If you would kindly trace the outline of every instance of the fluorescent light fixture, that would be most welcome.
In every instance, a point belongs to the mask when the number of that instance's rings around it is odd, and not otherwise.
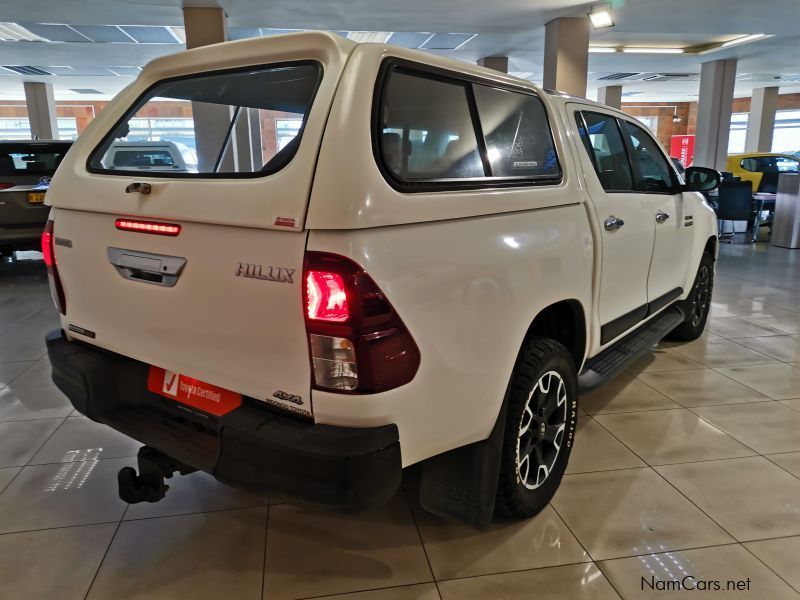
[[[622,49],[624,53],[636,53],[659,54],[680,54],[684,53],[684,48],[672,48],[650,47],[626,47]]]
[[[347,39],[359,43],[386,43],[389,38],[392,34],[392,32],[381,32],[359,31],[350,31],[347,35]]]
[[[592,9],[588,16],[594,29],[600,29],[612,27],[615,25],[611,14],[611,4],[602,4],[594,7]]]
[[[616,53],[618,52],[617,48],[613,47],[601,46],[589,46],[588,50],[590,54],[605,54]]]
[[[33,33],[24,27],[16,23],[6,22],[0,22],[0,41],[47,41],[46,39]]]
[[[768,36],[765,34],[760,33],[758,34],[754,34],[748,35],[725,42],[720,47],[727,47],[731,46],[751,42]]]

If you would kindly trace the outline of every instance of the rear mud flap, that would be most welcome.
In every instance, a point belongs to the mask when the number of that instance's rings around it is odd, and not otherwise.
[[[432,513],[457,520],[478,529],[486,529],[492,521],[499,477],[507,408],[507,398],[504,398],[503,404],[492,432],[486,440],[467,445],[428,459],[423,463],[419,495],[420,504],[423,508]]]

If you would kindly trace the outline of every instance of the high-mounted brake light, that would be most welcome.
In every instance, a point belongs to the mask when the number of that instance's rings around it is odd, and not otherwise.
[[[48,220],[41,237],[41,247],[45,264],[46,264],[51,293],[54,304],[61,314],[66,315],[66,302],[63,288],[57,268],[56,258],[54,248],[55,244],[54,229],[54,224],[53,220]]]
[[[342,276],[337,273],[318,271],[308,271],[306,275],[307,305],[307,315],[309,319],[336,322],[344,322],[350,317],[345,286]]]
[[[127,231],[168,236],[177,236],[181,230],[181,226],[177,224],[164,223],[158,222],[118,218],[115,223],[117,229]]]
[[[303,298],[313,375],[314,387],[322,390],[356,393],[377,393],[398,387],[412,380],[420,365],[420,355],[417,345],[397,313],[371,277],[358,265],[346,257],[320,252],[307,252],[305,257],[303,283]]]

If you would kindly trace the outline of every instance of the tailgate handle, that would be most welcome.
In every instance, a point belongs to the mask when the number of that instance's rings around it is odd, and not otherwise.
[[[108,247],[108,254],[109,261],[125,279],[169,287],[175,286],[186,263],[186,258],[137,251],[112,247]]]

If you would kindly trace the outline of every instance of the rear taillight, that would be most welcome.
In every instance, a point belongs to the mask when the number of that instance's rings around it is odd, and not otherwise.
[[[15,184],[11,182],[0,182],[0,190],[9,189],[9,188],[14,187]]]
[[[41,244],[44,261],[47,267],[48,276],[50,285],[51,294],[54,304],[61,314],[66,315],[66,302],[62,284],[58,272],[54,248],[55,244],[54,231],[54,224],[53,220],[48,220],[41,238]]]
[[[417,345],[388,300],[368,274],[354,262],[342,256],[318,252],[307,252],[304,263],[303,286],[304,309],[315,388],[355,393],[377,393],[398,387],[412,381],[420,364],[420,355]]]

